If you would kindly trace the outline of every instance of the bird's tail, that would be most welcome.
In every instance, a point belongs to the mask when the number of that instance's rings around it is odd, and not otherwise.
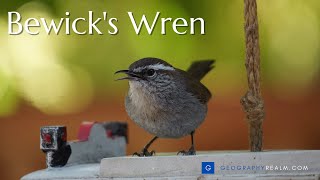
[[[201,61],[197,61],[193,62],[187,71],[190,74],[195,78],[199,80],[201,80],[209,71],[215,67],[214,65],[215,61],[216,60],[199,60]]]

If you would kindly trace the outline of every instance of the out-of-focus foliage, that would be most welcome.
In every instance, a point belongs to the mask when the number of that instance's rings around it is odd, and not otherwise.
[[[5,29],[2,27],[5,27],[6,23],[4,19],[0,18],[0,71],[0,116],[5,116],[11,114],[12,112],[13,114],[16,109],[18,98],[14,84],[13,74],[10,64],[10,56],[8,52],[8,46],[7,42],[8,42]]]
[[[143,57],[152,56],[162,58],[177,67],[184,69],[194,60],[213,58],[217,60],[216,69],[206,77],[203,81],[216,96],[241,95],[246,87],[246,72],[244,67],[245,49],[243,23],[243,1],[235,0],[214,0],[188,1],[176,0],[150,1],[80,0],[66,0],[45,1],[15,0],[2,3],[0,12],[0,115],[7,115],[15,111],[19,98],[30,102],[41,111],[51,114],[60,114],[79,111],[90,103],[95,96],[110,98],[124,93],[125,83],[115,83],[113,73],[117,70],[127,68],[130,63]],[[270,89],[278,96],[302,96],[308,92],[314,81],[319,76],[320,40],[320,0],[258,0],[258,13],[260,25],[260,37],[263,87]],[[115,23],[119,30],[118,34],[114,36],[106,33],[102,35],[66,35],[62,32],[58,35],[47,35],[43,33],[34,36],[23,33],[17,36],[7,36],[7,11],[19,11],[24,19],[31,17],[53,19],[65,18],[65,12],[69,10],[71,20],[80,17],[88,18],[88,11],[94,11],[95,15],[102,17],[102,11],[108,11],[108,18],[115,17],[119,20]],[[161,12],[160,18],[173,17],[171,18],[183,17],[187,20],[191,17],[201,17],[205,19],[206,35],[177,35],[172,31],[171,24],[167,22],[167,35],[160,35],[161,24],[159,20],[153,35],[147,35],[145,28],[140,35],[136,35],[126,12],[132,11],[136,19],[140,20],[142,13],[146,15],[149,21],[152,21],[157,11]],[[79,22],[79,29],[86,29],[87,25]]]
[[[267,2],[265,0],[260,2],[261,5],[259,9],[261,21],[261,28],[263,29],[262,38],[262,49],[263,55],[262,59],[269,62],[264,62],[266,73],[267,83],[269,84],[280,93],[286,93],[287,89],[290,89],[290,92],[294,94],[305,91],[307,90],[315,79],[315,75],[319,74],[320,56],[319,57],[320,39],[320,25],[319,13],[317,15],[317,6],[313,6],[313,3],[306,1],[294,1],[286,0],[282,1],[272,0]],[[284,84],[287,88],[282,88]]]

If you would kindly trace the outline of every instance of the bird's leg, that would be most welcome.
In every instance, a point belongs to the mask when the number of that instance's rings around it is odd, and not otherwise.
[[[158,137],[156,136],[146,145],[145,146],[141,151],[140,153],[135,152],[133,155],[134,156],[144,157],[145,156],[151,156],[155,155],[155,151],[153,151],[149,152],[148,149],[151,145]]]
[[[196,155],[196,152],[194,146],[194,141],[193,134],[194,136],[194,131],[192,131],[190,135],[191,135],[191,146],[189,150],[188,151],[184,151],[184,150],[178,152],[177,155]]]

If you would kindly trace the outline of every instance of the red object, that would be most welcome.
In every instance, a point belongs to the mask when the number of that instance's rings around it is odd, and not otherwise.
[[[107,137],[114,139],[113,135],[112,130],[107,130],[106,133]]]
[[[67,132],[64,132],[62,136],[62,141],[66,142],[67,140]]]
[[[92,126],[96,123],[94,122],[84,122],[82,123],[81,124],[79,128],[78,136],[78,140],[80,141],[87,141],[89,137]]]
[[[43,138],[46,144],[51,144],[52,142],[52,138],[50,134],[46,133],[43,135]]]

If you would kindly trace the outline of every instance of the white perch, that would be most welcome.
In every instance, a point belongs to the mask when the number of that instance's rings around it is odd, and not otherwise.
[[[27,175],[21,179],[25,180],[52,179],[103,179],[107,180],[112,179],[169,179],[234,179],[308,179],[319,180],[320,174],[320,150],[299,150],[295,151],[268,151],[255,153],[242,151],[228,152],[223,151],[217,152],[201,153],[195,156],[175,156],[164,154],[158,156],[141,158],[139,157],[124,157],[106,158],[101,161],[101,164],[91,164],[49,169],[37,171]],[[214,174],[210,174],[206,175],[201,173],[202,162],[214,162],[215,166]],[[309,168],[306,170],[293,170],[293,168],[301,168],[298,166]],[[265,166],[262,168],[253,170],[252,166]],[[289,170],[279,170],[285,168],[286,166]],[[241,165],[241,170],[236,169],[240,167]],[[247,166],[244,170],[243,166]],[[247,168],[251,165],[251,169]],[[230,169],[235,168],[235,170]]]

